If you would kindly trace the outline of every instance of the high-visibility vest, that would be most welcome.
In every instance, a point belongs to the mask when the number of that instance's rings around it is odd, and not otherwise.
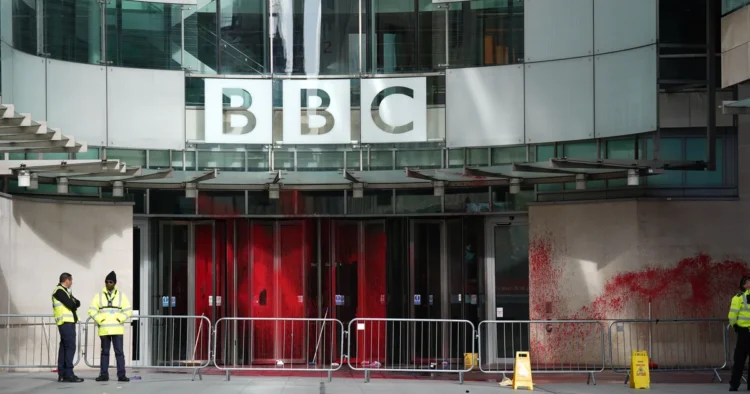
[[[748,304],[748,296],[750,296],[750,291],[746,291],[733,297],[728,315],[728,318],[731,325],[736,325],[740,327],[749,328],[750,326],[750,308]]]
[[[94,320],[98,327],[98,336],[124,335],[124,324],[132,314],[132,307],[127,297],[115,287],[110,294],[105,287],[98,295],[95,295],[91,303],[88,313]]]
[[[70,299],[70,292],[63,286],[57,285],[54,290],[52,294],[52,301],[53,313],[56,324],[59,326],[65,323],[75,323],[75,318],[73,312],[68,308],[61,302],[54,297],[58,290],[62,289],[68,296]]]

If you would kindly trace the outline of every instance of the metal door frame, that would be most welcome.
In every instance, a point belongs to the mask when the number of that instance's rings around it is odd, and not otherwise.
[[[195,301],[196,256],[195,227],[201,225],[210,225],[212,230],[212,295],[215,295],[216,285],[216,222],[212,220],[188,221],[190,220],[163,220],[158,222],[159,232],[159,243],[158,254],[159,270],[148,270],[149,275],[155,272],[156,276],[152,275],[150,277],[161,282],[163,279],[165,263],[164,249],[163,244],[165,228],[168,226],[186,226],[188,231],[188,244],[187,257],[188,273],[187,277],[188,307],[187,315],[195,315],[196,306]],[[192,349],[195,344],[195,335],[196,327],[192,324],[187,324],[186,349]],[[213,303],[211,311],[212,316],[207,316],[210,320],[215,314],[216,303]],[[172,256],[173,240],[170,236],[170,256]],[[170,284],[170,289],[163,291],[171,294],[166,295],[172,297],[172,290]],[[157,295],[151,294],[152,297],[161,297],[165,294]],[[170,260],[169,265],[171,270],[172,263]],[[149,312],[154,313],[157,311],[150,311]],[[150,346],[149,342],[146,346]]]
[[[494,233],[495,228],[499,226],[529,226],[528,215],[515,215],[490,216],[485,219],[485,261],[486,299],[486,320],[491,321],[498,321],[496,313],[496,289],[495,266],[495,256]],[[498,358],[496,352],[498,339],[496,330],[488,329],[486,334],[479,333],[486,336],[486,348],[482,350],[485,355],[486,362],[491,364],[498,363],[513,363],[513,358]],[[488,325],[489,328],[494,325]]]
[[[133,282],[137,280],[146,285],[141,287],[139,296],[141,301],[139,309],[133,311],[133,322],[137,322],[137,315],[150,315],[151,287],[150,279],[152,266],[150,258],[150,234],[149,221],[144,218],[133,220],[133,227],[140,230],[140,276],[137,278],[133,278]],[[134,366],[149,366],[149,361],[151,357],[149,337],[150,330],[148,324],[142,329],[138,329],[138,346],[139,360],[132,360]]]

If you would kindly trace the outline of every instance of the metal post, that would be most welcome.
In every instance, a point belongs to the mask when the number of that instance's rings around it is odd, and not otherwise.
[[[185,43],[185,10],[190,8],[183,6],[181,8],[181,36],[180,60],[180,66],[184,71],[186,68],[184,63]]]
[[[101,50],[100,59],[101,64],[107,64],[107,47],[106,43],[107,39],[107,28],[106,9],[108,0],[99,0],[100,8],[100,46]]]
[[[707,74],[707,118],[706,151],[707,170],[712,171],[716,170],[716,113],[717,109],[716,102],[716,29],[715,18],[717,2],[712,0],[706,1],[706,42],[707,50],[706,54]]]

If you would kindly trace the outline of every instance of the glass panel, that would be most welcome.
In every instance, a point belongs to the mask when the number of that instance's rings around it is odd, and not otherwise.
[[[269,156],[268,152],[256,151],[251,151],[247,152],[247,165],[248,171],[267,171],[270,169],[269,162],[268,158]]]
[[[533,187],[522,185],[519,193],[515,194],[510,194],[509,186],[492,186],[492,198],[493,210],[498,212],[509,211],[524,211],[528,210],[528,204],[535,201],[535,193]],[[551,184],[547,185],[538,185],[541,191],[541,186],[557,186],[560,184]],[[551,189],[554,190],[561,190],[561,188]]]
[[[423,190],[396,190],[396,213],[438,213],[442,211],[441,197],[434,196],[434,192],[432,188],[428,188]]]
[[[120,160],[121,164],[123,162],[127,164],[128,167],[146,167],[146,150],[116,149],[107,149],[106,154],[107,160]]]
[[[271,15],[269,33],[273,43],[273,65],[275,73],[313,75],[354,74],[359,73],[359,18],[358,13],[359,3],[355,1],[325,0],[271,0]]]
[[[346,168],[352,170],[359,170],[360,168],[360,151],[347,151],[346,154]]]
[[[372,7],[369,20],[370,34],[368,56],[371,72],[377,74],[388,74],[402,72],[413,72],[417,70],[417,41],[416,32],[414,28],[417,24],[417,20],[413,1],[393,0],[370,1]]]
[[[568,158],[585,159],[597,159],[597,148],[596,141],[584,141],[586,142],[565,143],[563,146],[563,156]]]
[[[460,4],[433,4],[431,0],[419,0],[418,27],[418,70],[429,71],[436,70],[444,67],[448,63],[446,43],[446,18],[449,18],[449,9],[460,10]],[[457,16],[454,12],[453,17]]]
[[[449,152],[449,163],[448,167],[452,168],[461,167],[465,165],[465,149],[450,149]]]
[[[220,56],[221,72],[229,74],[264,74],[268,72],[269,37],[267,33],[268,27],[268,1],[226,0],[221,0],[221,37],[219,43],[221,50]],[[214,49],[216,45],[216,31],[213,19],[210,23],[204,22],[198,29],[203,42]]]
[[[660,138],[660,160],[683,160],[683,138]],[[648,185],[659,186],[680,186],[683,182],[683,171],[666,171],[662,174],[645,177]],[[653,158],[653,151],[654,145],[653,138],[649,137],[644,139],[643,143],[644,147],[643,158],[649,160]]]
[[[396,151],[396,168],[417,167],[423,169],[433,169],[442,167],[441,150],[416,150],[412,151],[406,150]]]
[[[107,3],[107,61],[116,66],[159,69],[180,69],[182,11],[180,5],[143,2],[132,0],[123,0]]]
[[[21,0],[13,0],[12,11],[13,48],[36,55],[38,51],[37,46],[37,14],[35,1]]]
[[[199,170],[218,169],[229,171],[244,171],[244,166],[245,156],[244,152],[198,151],[198,164]]]
[[[99,159],[100,148],[90,147],[88,147],[88,148],[87,152],[80,153],[76,153],[74,154],[76,159],[81,160],[95,160]]]
[[[171,156],[171,166],[176,170],[183,170],[183,155],[184,153],[185,170],[195,170],[195,151],[172,151]]]
[[[205,103],[205,80],[202,78],[186,76],[185,81],[185,102],[186,106],[197,106],[202,107]]]
[[[723,138],[717,136],[716,143],[716,171],[685,171],[686,177],[686,186],[721,186],[725,183],[723,182],[724,168],[724,151]],[[685,142],[686,146],[686,160],[706,160],[706,140],[704,136],[697,138],[686,138]]]
[[[389,189],[387,190],[365,190],[362,198],[353,198],[351,192],[348,192],[347,196],[347,214],[353,215],[368,214],[393,214],[393,191]]]
[[[750,0],[722,0],[722,6],[721,11],[723,15],[730,13],[748,4],[750,4]]]
[[[523,0],[477,0],[463,3],[460,11],[452,9],[450,20],[450,61],[451,67],[470,67],[513,64],[522,61],[523,57],[524,34],[523,29],[524,14]]]
[[[45,22],[45,53],[55,59],[84,63],[98,64],[101,60],[101,7],[97,0],[46,0],[44,4]]]
[[[167,190],[151,189],[149,192],[149,209],[151,214],[173,214],[177,215],[186,214],[195,214],[195,198],[185,198],[185,191],[181,190]]]
[[[272,215],[278,213],[278,200],[273,200],[269,198],[269,193],[265,191],[261,192],[248,192],[248,210],[247,214],[252,215]]]
[[[441,295],[441,251],[443,242],[441,222],[413,222],[412,245],[414,285],[412,294],[422,296],[419,305],[414,305],[414,319],[438,319],[442,318],[440,305]],[[429,354],[435,355],[434,349],[431,353],[429,349],[439,348],[442,344],[437,338],[442,337],[436,334],[431,337],[427,335],[420,335],[417,344],[416,357],[427,358]]]
[[[473,148],[471,149],[467,149],[467,155],[468,157],[467,164],[473,166],[487,166],[489,163],[489,150],[486,148]]]
[[[149,168],[156,169],[163,169],[170,168],[171,164],[171,156],[169,150],[148,150]]]
[[[218,61],[217,38],[217,25],[216,0],[206,1],[199,2],[206,5],[200,8],[193,6],[187,7],[181,13],[180,19],[183,19],[185,40],[182,54],[177,52],[177,56],[182,56],[183,60],[182,64],[186,69],[196,73],[209,74],[216,74]],[[180,50],[180,42],[172,43],[173,53]],[[201,105],[204,101],[200,101]]]
[[[297,171],[336,171],[344,168],[344,156],[343,151],[324,152],[316,151],[297,151]]]
[[[297,213],[302,214],[329,215],[344,215],[344,191],[299,191],[299,207]]]
[[[492,165],[509,164],[518,163],[522,163],[527,161],[526,156],[526,146],[519,146],[515,147],[492,148]]]
[[[606,141],[606,158],[611,159],[635,159],[635,139],[622,139],[620,140],[612,140]],[[607,187],[623,187],[627,186],[627,179],[614,179],[607,181]]]
[[[539,162],[547,161],[550,159],[555,157],[555,146],[551,144],[549,145],[537,145],[535,150],[536,152],[536,161]],[[538,191],[558,191],[563,190],[564,184],[560,183],[556,183],[552,184],[541,184],[536,186]]]
[[[225,192],[201,191],[198,196],[198,213],[204,215],[239,215],[244,213],[244,192]]]
[[[369,170],[393,170],[393,151],[370,151],[369,154]]]
[[[68,160],[69,158],[69,154],[64,152],[49,152],[47,153],[43,153],[42,155],[42,159],[45,160]]]
[[[478,188],[446,188],[444,197],[445,203],[445,212],[458,213],[469,212],[467,213],[485,212],[489,211],[489,187],[480,187]]]
[[[529,320],[529,254],[528,225],[495,225],[493,231],[493,248],[495,263],[495,304],[497,308],[503,308],[503,320]],[[499,339],[497,343],[496,356],[500,358],[514,358],[513,350],[529,348],[528,337],[528,327],[521,327],[511,333],[503,332],[503,325],[497,325],[497,331],[498,339],[512,337],[512,345]]]
[[[284,170],[294,170],[294,151],[273,151],[274,161],[274,169],[277,170],[283,169]]]

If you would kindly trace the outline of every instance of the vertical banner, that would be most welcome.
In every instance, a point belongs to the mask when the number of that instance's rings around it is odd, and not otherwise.
[[[283,144],[346,144],[351,142],[350,80],[285,80],[283,84]]]
[[[272,111],[272,80],[213,79],[205,79],[205,142],[210,143],[272,144]],[[228,107],[223,106],[223,96],[229,96],[230,103]]]
[[[394,78],[362,79],[361,84],[361,143],[382,143],[423,142],[427,141],[427,120],[426,77],[416,78]]]

